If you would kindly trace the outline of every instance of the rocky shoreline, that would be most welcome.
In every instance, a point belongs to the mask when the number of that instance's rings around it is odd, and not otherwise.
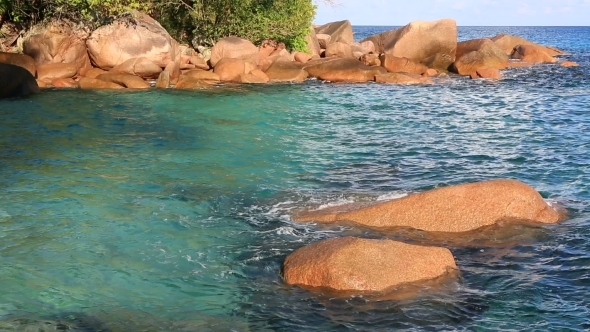
[[[3,76],[12,78],[0,84],[0,97],[24,96],[39,91],[33,85],[43,88],[118,89],[147,89],[151,88],[206,89],[221,83],[258,84],[284,82],[299,83],[311,78],[332,82],[360,83],[372,81],[393,84],[433,84],[433,77],[461,75],[476,78],[501,79],[501,71],[511,67],[531,66],[540,63],[558,63],[557,57],[568,53],[552,47],[536,44],[516,36],[502,34],[494,37],[458,42],[456,22],[450,18],[432,22],[416,21],[401,28],[372,36],[355,43],[350,21],[339,21],[311,28],[306,40],[309,53],[286,50],[284,44],[268,40],[257,46],[247,40],[236,37],[222,38],[211,48],[178,44],[156,20],[141,12],[135,12],[91,32],[70,22],[58,21],[34,27],[19,38],[5,38],[1,46],[5,52],[0,52]],[[8,66],[15,65],[27,69],[31,76]],[[578,66],[574,62],[562,61],[561,66]]]

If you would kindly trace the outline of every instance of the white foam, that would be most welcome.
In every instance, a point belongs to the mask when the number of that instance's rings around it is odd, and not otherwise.
[[[408,196],[408,193],[404,192],[392,192],[390,193],[384,194],[377,197],[377,201],[387,201],[402,198]]]

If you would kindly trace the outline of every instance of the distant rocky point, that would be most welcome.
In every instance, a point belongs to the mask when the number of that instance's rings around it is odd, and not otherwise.
[[[156,20],[141,12],[134,12],[132,17],[119,20],[92,31],[76,28],[71,23],[57,20],[22,33],[22,38],[6,37],[0,47],[13,52],[0,52],[0,62],[23,67],[34,76],[39,87],[95,89],[145,89],[150,88],[207,89],[219,83],[261,84],[277,82],[301,82],[311,77],[332,82],[362,83],[371,81],[394,84],[433,84],[432,78],[456,74],[473,78],[501,79],[501,70],[511,67],[531,66],[538,63],[558,63],[556,57],[567,53],[552,47],[540,45],[516,36],[502,34],[494,37],[457,42],[457,26],[453,19],[444,19],[432,22],[417,21],[400,28],[371,36],[359,42],[355,42],[351,23],[347,21],[334,22],[311,28],[306,40],[309,53],[286,50],[283,44],[268,39],[258,46],[247,40],[236,37],[229,37],[219,40],[212,48],[200,47],[196,50],[186,45],[179,44]],[[562,66],[578,66],[574,62],[564,61]],[[16,45],[22,45],[22,53],[15,53]],[[13,95],[3,91],[2,95]]]

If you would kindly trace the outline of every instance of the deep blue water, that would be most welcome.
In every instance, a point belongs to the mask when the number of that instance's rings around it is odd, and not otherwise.
[[[22,331],[33,326],[84,331],[310,331],[346,330],[581,331],[590,329],[590,153],[590,27],[461,27],[460,40],[507,32],[564,49],[572,53],[568,58],[582,64],[578,69],[547,65],[507,70],[500,82],[458,78],[427,86],[395,86],[371,84],[325,84],[314,80],[298,85],[225,87],[199,92],[170,91],[124,92],[47,91],[30,99],[0,101],[0,331]],[[544,197],[567,207],[571,218],[563,223],[544,227],[518,226],[484,240],[445,243],[456,256],[461,276],[439,289],[422,291],[418,296],[401,300],[378,300],[357,296],[337,299],[283,284],[278,273],[283,260],[293,250],[317,240],[348,235],[405,239],[408,234],[381,234],[353,228],[294,224],[289,215],[294,210],[346,202],[374,201],[446,185],[503,177],[515,178],[534,186]],[[380,27],[356,27],[357,40],[384,28]]]

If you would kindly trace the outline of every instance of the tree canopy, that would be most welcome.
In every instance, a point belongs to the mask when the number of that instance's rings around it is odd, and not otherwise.
[[[107,23],[133,9],[146,12],[156,19],[178,40],[199,45],[211,45],[220,38],[228,36],[238,36],[258,43],[267,38],[282,42],[292,49],[305,50],[305,39],[315,13],[315,7],[311,0],[0,0],[0,25],[5,21],[12,21],[24,28],[50,19],[66,19],[93,27]]]

